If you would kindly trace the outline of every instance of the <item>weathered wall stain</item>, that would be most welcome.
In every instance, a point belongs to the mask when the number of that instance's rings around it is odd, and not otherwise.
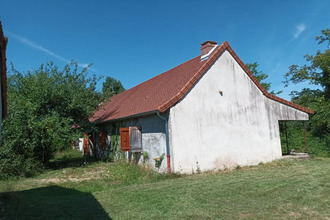
[[[193,87],[182,100],[170,109],[170,120],[171,128],[170,132],[171,146],[174,158],[172,161],[174,171],[191,173],[193,167],[196,167],[196,159],[201,171],[214,169],[233,168],[237,166],[252,165],[262,162],[267,162],[281,157],[281,151],[278,120],[308,120],[308,114],[266,97],[252,81],[230,54],[229,52],[225,51],[212,66]],[[218,94],[220,89],[223,95]]]

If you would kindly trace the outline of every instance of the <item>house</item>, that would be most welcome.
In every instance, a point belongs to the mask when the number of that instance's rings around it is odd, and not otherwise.
[[[268,93],[257,80],[236,54],[227,42],[218,45],[213,40],[202,43],[200,55],[113,97],[97,109],[89,119],[99,127],[100,132],[95,139],[97,149],[106,149],[104,138],[108,141],[112,149],[118,147],[129,155],[133,153],[139,157],[142,152],[147,152],[150,166],[155,166],[154,156],[158,158],[164,153],[166,155],[164,161],[161,165],[160,171],[187,173],[216,169],[235,168],[236,166],[255,165],[261,162],[268,162],[282,157],[279,127],[279,121],[296,120],[308,120],[313,111]],[[99,138],[103,144],[98,143]]]
[[[0,98],[0,112],[1,110],[0,115],[0,144],[1,142],[2,120],[6,117],[7,113],[7,89],[6,62],[6,48],[8,40],[4,35],[1,22],[0,20],[0,88],[1,93]]]

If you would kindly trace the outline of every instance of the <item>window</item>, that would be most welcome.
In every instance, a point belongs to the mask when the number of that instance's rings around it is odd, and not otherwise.
[[[120,128],[121,144],[121,151],[140,152],[142,151],[142,135],[141,130],[137,127],[126,127],[124,128]]]

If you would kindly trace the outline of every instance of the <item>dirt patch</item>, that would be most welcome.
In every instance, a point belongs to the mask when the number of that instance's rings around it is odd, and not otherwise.
[[[36,180],[33,182],[46,183],[52,183],[54,184],[66,182],[79,182],[92,180],[101,179],[101,178],[109,176],[109,174],[107,170],[104,166],[98,166],[100,167],[95,167],[91,169],[88,168],[82,172],[81,172],[74,170],[68,169],[64,169],[58,177],[52,177]]]
[[[243,214],[245,213],[241,214],[240,215],[239,219],[255,219],[256,218],[255,215],[256,214],[248,213]]]
[[[101,179],[99,178],[81,178],[69,177],[67,178],[62,178],[64,179],[59,178],[55,178],[43,179],[38,180],[37,182],[42,183],[53,183],[55,184],[65,182],[79,182],[95,179]]]
[[[296,212],[290,212],[289,215],[290,216],[297,218],[301,218],[301,214]]]
[[[285,155],[281,157],[284,159],[309,159],[309,157],[308,153],[296,153],[295,154]]]

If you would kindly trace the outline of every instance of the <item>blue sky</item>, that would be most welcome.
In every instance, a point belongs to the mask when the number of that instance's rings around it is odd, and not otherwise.
[[[7,63],[12,62],[17,70],[24,71],[37,68],[43,63],[52,61],[61,67],[72,60],[78,61],[81,67],[93,63],[89,73],[98,75],[111,76],[121,81],[126,89],[130,88],[200,54],[200,43],[212,39],[220,44],[224,41],[228,42],[244,63],[259,62],[259,69],[268,75],[274,91],[283,90],[279,96],[288,99],[290,91],[297,90],[310,85],[290,86],[284,90],[282,83],[284,74],[288,71],[288,67],[293,64],[301,65],[305,63],[303,56],[308,53],[313,55],[317,49],[324,49],[326,45],[318,45],[315,40],[315,36],[320,34],[321,29],[330,28],[330,0],[306,1],[302,0],[296,1],[283,0],[273,1],[198,1],[192,0],[162,1],[152,0],[148,1],[64,0],[32,0],[26,1],[20,0],[0,0],[0,19],[3,25],[5,34],[9,39],[7,50]],[[97,87],[102,88],[102,80]]]

